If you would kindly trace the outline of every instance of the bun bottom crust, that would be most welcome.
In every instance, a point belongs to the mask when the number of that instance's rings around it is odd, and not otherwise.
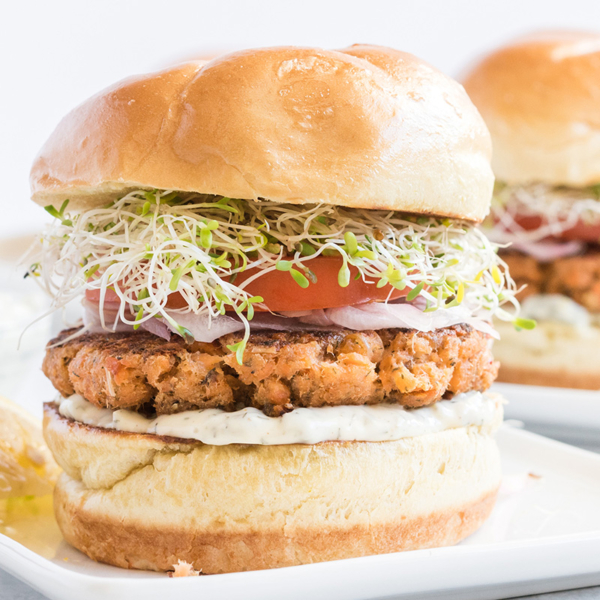
[[[391,442],[327,442],[311,445],[248,446],[244,445],[211,446],[195,442],[144,434],[124,433],[83,425],[60,416],[53,405],[47,405],[44,425],[47,442],[64,471],[55,490],[56,518],[66,540],[93,559],[120,567],[161,571],[171,570],[178,560],[185,560],[204,573],[222,573],[280,567],[454,544],[474,532],[487,518],[493,506],[501,475],[499,452],[493,436],[502,419],[502,406],[498,401],[495,421],[486,425],[463,427]]]
[[[502,338],[494,343],[494,357],[501,362],[497,382],[594,390],[600,389],[600,355],[597,350],[600,345],[600,328],[595,326],[582,329],[561,322],[540,321],[535,329],[530,331],[518,331],[509,323],[496,322],[495,326]]]
[[[507,383],[576,389],[595,390],[600,390],[600,364],[598,372],[589,372],[585,373],[569,371],[565,369],[559,371],[541,368],[531,368],[508,365],[503,365],[500,369],[497,381]]]
[[[77,483],[63,473],[55,492],[55,507],[58,524],[67,542],[94,560],[123,568],[168,571],[180,560],[186,561],[206,574],[234,572],[282,567],[409,550],[453,545],[475,532],[489,516],[495,503],[496,492],[491,492],[474,501],[452,509],[420,517],[373,525],[358,525],[347,527],[322,524],[296,528],[285,533],[259,530],[247,533],[191,532],[181,529],[166,530],[151,526],[142,528],[134,524],[87,514],[81,505],[85,493]]]

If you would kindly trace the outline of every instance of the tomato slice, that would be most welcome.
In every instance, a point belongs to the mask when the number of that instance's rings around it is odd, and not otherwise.
[[[289,272],[272,271],[263,275],[244,288],[249,294],[262,296],[265,304],[271,311],[278,312],[312,310],[356,305],[377,300],[382,301],[387,299],[391,292],[391,299],[402,297],[409,292],[410,288],[400,291],[388,285],[378,289],[375,282],[369,283],[361,279],[353,280],[359,271],[350,265],[350,284],[344,288],[338,284],[338,274],[343,263],[341,258],[320,256],[305,263],[317,278],[317,283],[312,283],[306,288],[300,287],[293,279]],[[234,282],[239,285],[257,272],[253,268],[239,274]]]
[[[556,240],[575,241],[594,243],[600,243],[600,223],[593,224],[589,224],[582,221],[578,221],[575,226],[551,238]],[[545,223],[542,218],[538,216],[521,216],[517,215],[514,219],[518,225],[527,231],[532,231],[537,229]]]
[[[85,290],[85,296],[86,300],[95,303],[99,303],[101,294],[101,290],[97,289],[93,289],[91,290]],[[107,289],[105,295],[105,303],[111,304],[120,302],[119,296],[111,289]]]
[[[378,289],[375,282],[369,283],[361,279],[353,280],[359,271],[350,265],[350,284],[344,288],[338,284],[338,273],[342,265],[341,258],[319,256],[305,263],[317,277],[317,282],[303,288],[296,283],[289,272],[273,271],[262,275],[244,288],[251,296],[262,296],[265,304],[272,312],[280,312],[311,310],[349,306],[375,301],[381,301],[403,297],[410,291],[408,287],[401,291],[387,285]],[[185,300],[176,292],[170,295],[167,307],[172,308],[181,308],[186,305]],[[258,272],[251,268],[238,274],[233,282],[238,286]],[[86,290],[86,298],[93,302],[99,302],[100,290]],[[118,295],[110,289],[106,291],[106,302],[118,301]]]

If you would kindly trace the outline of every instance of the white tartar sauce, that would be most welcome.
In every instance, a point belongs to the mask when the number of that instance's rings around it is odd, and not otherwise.
[[[521,315],[526,318],[533,319],[541,322],[546,321],[554,321],[568,324],[574,327],[583,328],[588,328],[590,325],[590,315],[587,309],[577,303],[570,298],[559,294],[540,294],[530,296],[523,301],[521,308]]]
[[[437,402],[431,406],[414,409],[406,409],[399,405],[345,406],[310,408],[298,408],[279,417],[269,417],[256,408],[247,408],[234,412],[228,412],[218,409],[195,410],[149,418],[132,411],[98,408],[77,394],[59,400],[59,411],[62,416],[88,425],[134,433],[146,433],[195,440],[212,445],[243,444],[268,445],[295,444],[314,444],[326,441],[390,441],[472,425],[479,426],[494,422],[501,408],[502,398],[492,393],[469,392],[458,395],[453,399]]]

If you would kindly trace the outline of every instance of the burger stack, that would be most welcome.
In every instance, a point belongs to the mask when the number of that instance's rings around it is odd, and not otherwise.
[[[48,345],[43,368],[58,394],[45,408],[45,437],[63,471],[55,492],[56,518],[67,541],[95,560],[127,568],[169,570],[180,559],[207,573],[260,569],[453,544],[475,531],[491,513],[500,481],[500,461],[494,435],[502,420],[502,398],[487,391],[499,369],[492,355],[493,318],[529,325],[516,317],[515,287],[495,246],[475,227],[488,213],[493,184],[490,137],[482,119],[461,86],[412,55],[382,47],[355,46],[339,51],[287,47],[246,51],[128,79],[96,95],[65,117],[36,158],[31,175],[33,199],[55,217],[40,241],[30,272],[53,296],[56,308],[84,296],[83,326],[64,331]]]
[[[518,40],[490,54],[477,64],[466,77],[465,87],[490,128],[494,149],[493,166],[497,180],[489,233],[492,240],[509,245],[502,255],[522,292],[523,316],[538,321],[536,330],[517,333],[514,328],[498,323],[502,339],[495,345],[495,354],[501,360],[500,380],[509,382],[577,388],[600,389],[600,167],[600,35],[580,32],[548,32]]]

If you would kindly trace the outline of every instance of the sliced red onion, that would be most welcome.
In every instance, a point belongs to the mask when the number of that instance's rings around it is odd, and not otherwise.
[[[99,333],[108,331],[116,333],[131,331],[133,327],[122,322],[118,317],[120,304],[116,302],[111,303],[107,302],[104,303],[104,320],[105,326],[103,329],[98,304],[84,299],[82,305],[84,309],[83,316],[83,322],[87,332],[92,333]]]
[[[285,317],[299,320],[301,323],[315,325],[322,327],[335,327],[335,323],[333,322],[328,314],[327,309],[319,309],[317,310],[287,312],[279,313]]]
[[[250,324],[251,331],[269,330],[282,331],[336,331],[344,328],[357,331],[398,328],[407,328],[427,332],[462,323],[469,324],[475,329],[497,338],[498,334],[490,323],[472,316],[467,308],[459,306],[447,309],[440,309],[427,313],[410,303],[370,303],[362,305],[311,311],[297,311],[280,314],[256,313]],[[222,315],[210,318],[208,314],[200,315],[170,311],[169,316],[181,326],[189,330],[196,341],[209,343],[225,335],[244,330],[244,324],[238,316]],[[140,327],[169,341],[172,332],[178,334],[176,328],[170,324],[168,320],[155,318],[142,322]],[[85,314],[84,323],[90,326],[90,332],[106,331],[101,328],[97,304],[84,301]],[[105,304],[105,320],[108,330],[116,332],[133,330],[132,326],[118,321],[116,329],[112,329],[118,310],[118,304],[114,303],[110,305]]]
[[[197,315],[192,312],[184,313],[172,312],[168,312],[169,316],[181,326],[189,330],[196,341],[209,343],[227,334],[245,329],[243,323],[239,318],[227,316],[225,315],[211,318],[208,314]],[[167,327],[174,333],[178,333],[175,327],[163,318]]]
[[[574,241],[564,242],[547,242],[549,241],[539,242],[519,241],[513,243],[510,248],[516,250],[534,258],[538,261],[543,262],[551,262],[558,259],[576,255],[581,253],[585,246],[582,242]]]
[[[227,334],[245,330],[244,323],[236,316],[225,315],[214,317],[209,321],[208,315],[196,315],[192,313],[178,313],[172,312],[168,314],[180,325],[188,329],[196,341],[209,343]],[[301,318],[296,318],[268,313],[256,313],[250,324],[251,331],[269,330],[274,331],[328,331],[341,329],[341,327],[329,321],[325,324],[311,321],[312,316],[309,312]],[[171,331],[177,333],[176,328],[167,322],[167,325]]]
[[[313,311],[302,311],[306,313],[301,317],[291,317],[289,313],[272,314],[270,313],[256,313],[250,324],[251,329],[267,330],[268,329],[286,331],[298,331],[307,330],[314,331],[340,329],[325,317],[323,310],[317,310]]]
[[[371,303],[352,307],[328,309],[325,311],[332,322],[341,327],[358,331],[394,328],[408,328],[426,332],[462,323],[470,324],[473,328],[498,338],[498,334],[490,324],[483,320],[472,316],[467,308],[459,306],[446,309],[440,309],[427,313],[408,303],[398,304]]]
[[[140,328],[166,340],[166,341],[170,341],[172,336],[172,332],[164,321],[164,320],[153,318],[148,320],[141,323]]]
[[[267,313],[256,313],[250,324],[251,330],[271,330],[284,331],[321,330],[330,331],[344,328],[359,331],[392,328],[408,328],[426,332],[462,323],[469,324],[475,329],[497,338],[498,334],[489,322],[472,316],[469,310],[463,307],[443,309],[427,313],[408,303],[391,304],[377,303],[371,303],[352,307],[335,308],[315,311],[300,311],[278,315]],[[174,314],[170,315],[180,324],[190,330],[196,340],[211,342],[225,334],[244,330],[243,322],[236,317],[222,316],[214,318],[209,329],[207,317],[188,314]]]

